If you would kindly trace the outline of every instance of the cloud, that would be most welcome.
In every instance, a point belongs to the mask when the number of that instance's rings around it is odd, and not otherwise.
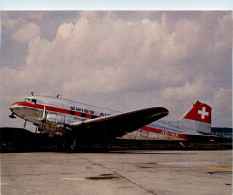
[[[201,96],[201,92],[203,91],[205,87],[202,81],[200,80],[199,80],[194,83],[192,83],[186,82],[183,86],[177,87],[168,87],[163,89],[161,95],[163,96],[161,97],[172,101],[173,100],[177,100],[184,99],[182,100],[192,99],[196,97],[200,97]]]
[[[120,19],[115,20],[108,15],[104,17],[98,17],[94,14],[87,13],[82,15],[76,23],[64,23],[59,27],[53,43],[39,38],[34,39],[29,42],[27,61],[27,69],[34,68],[35,64],[41,69],[49,73],[51,69],[63,69],[67,66],[63,75],[69,75],[66,81],[74,87],[85,93],[92,92],[113,92],[127,90],[138,85],[142,85],[143,83],[152,85],[154,81],[158,81],[153,85],[156,86],[162,82],[170,80],[173,83],[181,82],[184,76],[181,72],[182,67],[174,67],[173,64],[184,58],[184,50],[186,53],[187,47],[183,42],[179,44],[181,34],[174,36],[174,34],[164,34],[166,26],[162,23],[155,21],[143,20],[134,22],[130,22]],[[54,74],[55,80],[60,78],[60,73]],[[177,73],[177,77],[168,77],[175,72]]]
[[[50,16],[46,13],[48,12],[31,11],[31,12],[29,11],[26,16],[29,20],[36,22],[37,21],[41,21],[45,18]]]
[[[232,93],[232,89],[228,88],[229,89],[221,88],[219,87],[214,93],[213,103],[215,107],[215,109],[219,111],[220,112],[224,111],[223,112],[227,110],[228,111],[232,111],[232,98],[231,100]]]
[[[13,34],[12,37],[14,40],[20,43],[27,42],[34,38],[35,38],[35,37],[40,35],[40,30],[38,26],[36,24],[32,23],[29,23],[25,25]]]
[[[163,98],[170,101],[177,101],[182,99],[183,101],[192,100],[202,100],[209,96],[209,94],[213,94],[214,92],[214,87],[212,83],[214,79],[211,73],[199,73],[199,75],[198,75],[194,77],[194,76],[190,79],[188,79],[182,83],[177,86],[173,86],[165,87],[161,90],[162,99]]]
[[[12,19],[8,17],[7,12],[1,12],[1,22],[2,28],[3,26],[6,30],[10,30],[11,31],[17,29],[17,27],[18,27],[24,24],[25,22],[21,17],[17,18],[14,18]]]
[[[226,127],[227,126],[232,127],[232,89],[230,88],[220,88],[220,87],[215,91],[212,104],[213,110],[213,120],[211,121],[215,121],[216,124],[218,124],[218,126]]]
[[[226,14],[222,19],[218,21],[218,27],[215,34],[216,38],[215,47],[214,45],[215,52],[218,52],[223,53],[232,48],[232,33],[230,30],[228,30],[231,25],[232,28],[232,14],[228,13],[230,14]],[[229,39],[230,37],[231,39]]]

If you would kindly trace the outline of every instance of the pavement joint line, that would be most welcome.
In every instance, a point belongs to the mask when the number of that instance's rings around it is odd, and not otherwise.
[[[222,168],[220,167],[216,167],[204,165],[200,165],[198,166],[209,168],[216,169],[224,171],[228,171],[232,172],[233,170],[229,169]]]
[[[102,167],[103,168],[108,170],[122,178],[135,185],[154,195],[158,195],[153,192],[134,182],[127,178],[114,171],[109,168],[106,167],[101,164],[95,162],[83,157],[79,157],[86,160],[97,165]]]

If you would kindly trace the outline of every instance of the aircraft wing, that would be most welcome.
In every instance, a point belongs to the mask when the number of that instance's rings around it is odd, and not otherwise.
[[[167,109],[162,107],[151,107],[153,108],[148,108],[134,111],[117,114],[103,117],[94,119],[89,119],[82,122],[72,123],[70,124],[70,128],[77,132],[77,135],[83,135],[91,137],[95,136],[102,137],[118,137],[122,136],[127,132],[131,132],[141,127],[161,118],[166,116],[169,113]]]

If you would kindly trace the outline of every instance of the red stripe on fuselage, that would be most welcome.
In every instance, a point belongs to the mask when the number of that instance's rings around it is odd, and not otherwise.
[[[179,138],[183,139],[188,140],[189,138],[183,134],[181,134],[177,133],[164,130],[160,129],[153,128],[148,126],[145,126],[141,128],[140,129],[153,132],[158,134],[162,134],[168,136]]]
[[[93,117],[93,116],[97,118],[101,117],[102,116],[97,116],[89,114],[74,111],[73,110],[71,115],[71,110],[64,109],[55,107],[47,106],[45,106],[47,112],[48,111],[56,112],[73,116],[76,116],[81,117],[82,114],[85,114],[85,118],[90,119],[94,118]],[[144,126],[144,127],[139,128],[146,131],[150,131],[158,134],[162,134],[168,136],[175,137],[187,140],[189,139],[188,137],[182,134],[177,133],[164,130],[160,129],[153,128],[148,126]],[[36,109],[40,109],[42,110],[44,109],[44,105],[37,104],[33,104],[26,102],[17,102],[11,105],[12,106],[22,106]]]
[[[46,111],[59,112],[57,113],[65,114],[73,116],[77,116],[81,117],[81,114],[85,114],[85,118],[91,119],[92,117],[92,115],[84,113],[73,111],[74,114],[70,114],[71,110],[64,109],[50,106],[46,106],[45,104],[45,107]],[[33,104],[26,102],[17,102],[11,105],[12,106],[20,106],[27,107],[31,108],[44,110],[42,109],[44,109],[44,105],[37,104]],[[96,116],[96,118],[100,117],[101,116]]]

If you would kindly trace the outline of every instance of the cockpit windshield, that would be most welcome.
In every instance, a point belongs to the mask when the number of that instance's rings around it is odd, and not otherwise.
[[[36,99],[32,99],[31,102],[35,104],[36,104],[37,100]]]
[[[24,102],[26,102],[36,104],[37,102],[37,100],[36,99],[26,98],[25,97]]]

